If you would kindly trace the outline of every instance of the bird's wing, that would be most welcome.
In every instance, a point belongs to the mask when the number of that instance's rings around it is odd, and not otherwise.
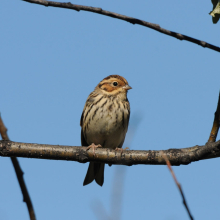
[[[89,105],[90,106],[94,101],[96,96],[97,98],[98,95],[99,94],[93,91],[92,94],[91,92],[87,99],[82,113],[80,121],[80,125],[82,128],[83,124],[84,113],[86,109],[86,107],[87,109]]]
[[[87,142],[86,141],[83,133],[83,129],[81,129],[81,145],[84,146],[88,146]]]
[[[83,110],[80,121],[80,125],[82,128],[83,123],[84,111],[85,110]]]

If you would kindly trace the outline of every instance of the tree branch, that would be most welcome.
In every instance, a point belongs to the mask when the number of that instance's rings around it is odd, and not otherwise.
[[[208,142],[215,142],[216,140],[216,139],[218,132],[220,124],[220,93],[219,91],[219,96],[218,101],[217,108],[215,113],[213,125],[210,135]]]
[[[118,152],[114,150],[102,148],[96,149],[95,158],[92,150],[86,151],[86,147],[81,147],[53,145],[37,144],[23,143],[7,141],[0,141],[0,156],[9,157],[19,157],[34,158],[43,159],[64,160],[75,161],[83,163],[91,161],[94,161],[106,163],[128,165],[146,164],[159,165],[165,165],[166,163],[164,159],[161,154],[161,151],[156,151],[148,150],[150,151],[127,150],[122,153]],[[209,142],[202,146],[196,146],[188,148],[162,150],[167,157],[171,164],[177,166],[182,164],[186,165],[193,162],[205,159],[220,157],[220,141],[216,142],[210,144]]]
[[[31,220],[36,220],[34,209],[28,192],[25,182],[23,178],[23,174],[24,174],[21,168],[17,159],[17,158],[12,156],[11,159],[16,175],[23,195],[23,200],[26,204],[28,209],[29,215]],[[9,138],[7,134],[7,129],[4,124],[0,115],[0,133],[2,137],[2,139],[6,141],[7,143],[9,140]]]
[[[178,39],[188,41],[213,50],[220,52],[220,47],[218,47],[214,45],[208,43],[188,36],[161,28],[159,25],[155,24],[131,17],[112,12],[101,9],[103,8],[92,7],[80,5],[76,5],[69,2],[67,3],[56,2],[43,0],[22,0],[24,1],[41,5],[48,6],[64,8],[75,10],[79,12],[80,10],[87,11],[100,14],[111,17],[129,22],[133,24],[138,24],[155,30],[159,32],[170,36]]]

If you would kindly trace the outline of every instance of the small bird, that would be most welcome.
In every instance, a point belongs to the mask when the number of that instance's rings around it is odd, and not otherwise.
[[[86,101],[82,114],[80,122],[81,130],[81,142],[82,146],[88,146],[87,149],[88,151],[91,147],[95,153],[95,148],[100,147],[109,148],[117,150],[122,148],[128,127],[130,115],[130,106],[129,102],[127,98],[127,90],[132,89],[129,85],[126,79],[121,76],[117,75],[110,75],[102,80],[95,88],[93,92],[89,95]],[[103,185],[104,181],[104,168],[105,164],[97,162],[90,162],[85,179],[83,185],[86,185],[90,183],[94,180],[101,186]]]

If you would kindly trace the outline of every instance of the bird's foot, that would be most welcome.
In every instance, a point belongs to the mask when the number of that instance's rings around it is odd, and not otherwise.
[[[124,148],[115,148],[115,151],[119,151],[121,153],[121,157],[123,152],[123,151],[129,149],[129,147],[125,147],[127,148],[122,149]]]
[[[87,150],[85,151],[88,151],[91,147],[93,151],[93,156],[95,156],[95,149],[103,146],[99,145],[101,144],[96,145],[93,143],[85,149]]]

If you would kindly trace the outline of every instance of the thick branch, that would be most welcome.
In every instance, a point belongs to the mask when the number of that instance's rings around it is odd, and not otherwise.
[[[206,47],[213,50],[220,52],[220,47],[218,47],[214,45],[208,43],[188,36],[161,28],[159,25],[148,22],[142,20],[127,16],[112,12],[101,9],[103,8],[92,7],[80,5],[76,5],[69,2],[67,3],[56,2],[43,0],[22,0],[27,2],[32,3],[43,5],[48,7],[49,6],[55,7],[66,8],[78,11],[79,12],[80,10],[87,11],[100,14],[111,17],[129,22],[133,24],[138,24],[155,30],[162,33],[176,38],[180,40],[185,40],[199,45],[203,47]]]
[[[97,161],[106,163],[128,165],[146,164],[159,165],[165,165],[166,163],[160,151],[151,151],[153,150],[145,151],[129,150],[123,151],[122,156],[121,153],[114,150],[101,148],[97,149],[94,158],[92,150],[86,151],[86,147],[61,146],[57,145],[32,144],[28,143],[23,143],[7,141],[0,141],[0,156],[9,157],[19,157],[36,158],[43,159],[66,160],[75,161],[83,163],[90,161]],[[185,165],[196,161],[218,157],[220,157],[220,141],[212,143],[208,143],[203,146],[196,146],[188,148],[178,149],[169,149],[163,151],[169,160],[171,164],[177,166],[183,164]]]

